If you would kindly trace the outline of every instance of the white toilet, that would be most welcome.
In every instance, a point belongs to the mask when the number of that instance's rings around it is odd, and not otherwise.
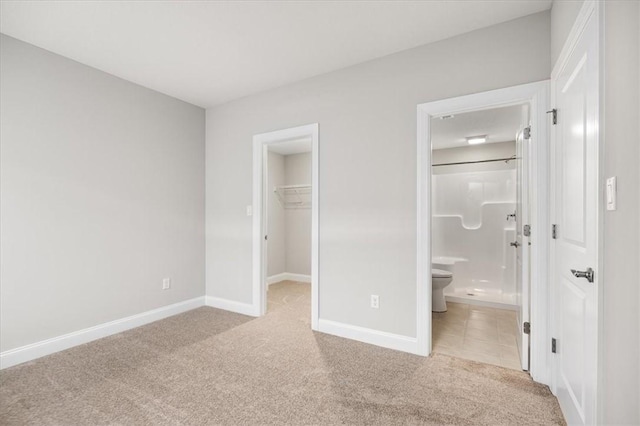
[[[453,274],[452,272],[440,269],[432,269],[432,311],[440,313],[448,311],[444,295],[444,288],[452,282],[453,278]]]

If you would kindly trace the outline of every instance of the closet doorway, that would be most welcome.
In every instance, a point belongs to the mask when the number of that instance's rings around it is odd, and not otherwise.
[[[254,140],[253,223],[253,293],[254,307],[260,316],[280,308],[293,298],[307,297],[311,292],[311,327],[316,331],[318,322],[318,124],[303,126],[255,135]]]

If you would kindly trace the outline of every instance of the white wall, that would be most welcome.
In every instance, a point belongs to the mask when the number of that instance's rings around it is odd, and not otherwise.
[[[403,52],[239,100],[207,111],[207,260],[207,295],[250,304],[252,296],[252,221],[244,213],[252,198],[252,138],[255,134],[317,122],[320,129],[319,152],[319,232],[320,318],[410,336],[416,335],[416,106],[424,102],[549,79],[549,12],[544,12]],[[370,309],[370,294],[380,295],[380,309]]]
[[[640,255],[640,242],[637,232],[629,232],[640,229],[640,197],[637,190],[640,185],[639,163],[640,143],[637,122],[640,115],[639,93],[640,57],[640,2],[609,1],[603,2],[605,15],[604,72],[604,177],[618,176],[618,210],[605,213],[603,296],[604,310],[604,412],[606,424],[640,424],[640,336],[639,315],[640,281],[637,268]]]
[[[285,158],[283,155],[269,151],[267,162],[267,183],[266,187],[267,207],[267,233],[268,237],[267,244],[267,277],[287,272],[286,265],[286,231],[285,210],[282,206],[273,190],[277,186],[285,185]]]
[[[551,65],[553,66],[557,60],[564,44],[569,34],[583,4],[585,0],[554,0],[552,5],[551,14],[551,45],[550,49],[551,57]]]
[[[285,209],[286,245],[286,272],[305,275],[311,275],[311,236],[312,218],[311,214],[312,210],[308,208],[303,209]],[[287,185],[311,184],[312,173],[311,166],[311,153],[299,153],[285,156],[285,177]]]
[[[204,295],[204,110],[120,79],[3,35],[0,39],[1,217],[1,239],[0,348],[4,351],[181,301]],[[162,277],[172,277],[172,288],[166,292],[161,290]]]

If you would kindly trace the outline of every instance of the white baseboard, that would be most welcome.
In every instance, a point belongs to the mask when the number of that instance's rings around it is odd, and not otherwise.
[[[259,311],[253,304],[249,304],[210,296],[206,296],[206,306],[212,307],[237,313],[250,316],[256,317],[260,316]]]
[[[266,282],[267,286],[286,280],[287,273],[281,273],[267,277]]]
[[[29,361],[99,339],[131,329],[200,307],[205,305],[205,296],[195,298],[127,317],[98,325],[63,335],[9,350],[0,353],[0,369],[6,368]]]
[[[329,334],[370,344],[413,354],[419,354],[418,347],[418,343],[416,338],[371,329],[342,323],[323,319],[319,319],[319,324],[318,331]]]
[[[269,285],[274,284],[278,282],[285,281],[293,281],[307,283],[311,283],[311,275],[298,274],[285,272],[279,274],[273,275],[267,278],[266,282],[268,286]]]

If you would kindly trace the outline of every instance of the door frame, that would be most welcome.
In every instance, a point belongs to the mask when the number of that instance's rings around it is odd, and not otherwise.
[[[550,240],[549,229],[549,146],[547,113],[549,100],[549,80],[532,83],[421,104],[417,106],[417,277],[417,328],[418,350],[421,355],[429,355],[432,349],[431,310],[432,283],[431,276],[431,151],[430,118],[526,103],[531,105],[531,131],[538,142],[532,149],[531,168],[532,190],[530,195],[531,217],[531,241],[535,241],[531,251],[531,321],[532,325],[530,374],[535,381],[548,384],[550,377],[549,309],[548,258]]]
[[[311,242],[311,329],[318,330],[319,308],[319,168],[318,150],[319,140],[319,126],[317,122],[311,124],[254,135],[253,140],[253,200],[252,263],[253,267],[252,276],[252,309],[256,316],[266,315],[266,251],[266,244],[264,236],[266,235],[265,192],[266,180],[264,174],[266,167],[268,147],[275,144],[301,138],[310,137],[312,142],[312,157],[311,161],[312,175],[312,219]]]
[[[604,88],[604,6],[600,1],[592,0],[585,0],[579,12],[557,60],[552,69],[550,84],[550,95],[551,105],[556,106],[556,97],[557,79],[566,66],[574,49],[580,41],[585,30],[590,21],[594,20],[596,24],[598,57],[598,100],[597,104],[598,128],[594,130],[598,147],[596,151],[598,156],[596,163],[598,168],[597,173],[598,190],[597,205],[596,260],[594,268],[596,272],[595,281],[598,285],[597,298],[597,362],[595,398],[595,417],[597,424],[602,424],[604,420],[604,398],[602,394],[604,379],[604,348],[602,344],[604,340],[603,290],[604,262],[604,245],[605,189],[603,173],[604,167],[604,104],[603,100]],[[551,290],[555,291],[557,283],[553,282],[555,267],[555,245],[550,244],[550,265],[549,274]],[[553,394],[557,395],[556,368],[556,363],[554,358],[553,361],[549,386]],[[550,203],[550,215],[551,223],[556,223],[557,211],[556,198],[552,191]],[[555,158],[551,156],[550,171],[551,184],[554,189],[557,179]],[[551,306],[550,312],[551,334],[556,321],[556,306]],[[553,147],[557,139],[555,128],[551,125],[550,134],[550,141]]]

